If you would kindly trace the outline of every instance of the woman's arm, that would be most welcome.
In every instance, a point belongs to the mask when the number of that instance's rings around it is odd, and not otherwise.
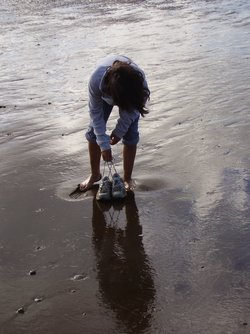
[[[110,139],[108,135],[106,135],[106,125],[103,116],[103,101],[101,97],[101,93],[99,87],[99,80],[97,70],[92,76],[89,83],[89,110],[91,121],[91,125],[93,126],[94,132],[97,138],[97,143],[100,147],[101,151],[104,151],[110,149],[110,142],[109,144]]]

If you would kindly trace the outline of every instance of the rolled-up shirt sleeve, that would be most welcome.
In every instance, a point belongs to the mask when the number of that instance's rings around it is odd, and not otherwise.
[[[97,143],[100,147],[101,151],[104,151],[110,149],[110,139],[108,135],[106,133],[106,126],[103,115],[103,102],[101,94],[98,83],[98,78],[96,78],[95,74],[93,74],[90,80],[88,88],[89,88],[89,110],[91,122],[90,124],[93,128],[97,139],[96,138]]]
[[[115,128],[113,131],[113,132],[117,137],[122,138],[127,132],[130,126],[134,121],[140,117],[140,115],[139,111],[135,110],[130,112],[125,111],[120,109],[119,112],[119,116],[120,116],[118,120]]]

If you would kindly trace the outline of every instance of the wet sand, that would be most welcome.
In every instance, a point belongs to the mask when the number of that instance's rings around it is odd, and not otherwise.
[[[0,147],[1,153],[0,176],[0,210],[1,214],[0,235],[0,334],[79,333],[127,333],[228,334],[248,333],[250,324],[250,248],[249,244],[250,232],[249,83],[249,41],[250,7],[247,1],[170,1],[144,1],[135,3],[130,1],[84,2],[79,1],[19,2],[9,0],[0,5],[1,46],[0,51],[1,70],[0,89]],[[89,76],[99,58],[112,53],[127,54],[145,70],[151,91],[150,113],[140,124],[141,137],[134,172],[137,185],[134,196],[130,195],[124,201],[102,204],[95,201],[95,191],[75,199],[69,197],[70,192],[88,173],[88,155],[84,132],[88,123],[88,100],[87,85]],[[118,171],[121,172],[121,144],[114,149]],[[117,116],[116,109],[108,126],[110,131]]]

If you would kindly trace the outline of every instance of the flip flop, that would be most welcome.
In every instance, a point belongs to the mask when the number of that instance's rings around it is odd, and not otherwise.
[[[81,196],[82,193],[86,193],[86,192],[99,186],[99,184],[102,178],[102,175],[101,175],[99,180],[93,183],[92,186],[86,189],[82,190],[80,188],[80,184],[78,184],[76,188],[69,194],[69,197],[73,198],[77,198]]]
[[[100,174],[100,179],[92,184],[92,186],[86,189],[81,190],[80,187],[81,184],[79,184],[78,183],[77,188],[80,192],[84,192],[83,193],[89,190],[94,188],[95,187],[100,184],[100,182],[102,179],[102,174]]]

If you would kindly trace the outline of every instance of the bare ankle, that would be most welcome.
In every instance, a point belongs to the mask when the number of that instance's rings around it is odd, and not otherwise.
[[[130,177],[128,177],[124,176],[123,179],[123,181],[128,183],[132,182],[132,178]]]
[[[89,177],[89,179],[100,179],[101,175],[101,173],[99,172],[95,173],[91,173]]]

